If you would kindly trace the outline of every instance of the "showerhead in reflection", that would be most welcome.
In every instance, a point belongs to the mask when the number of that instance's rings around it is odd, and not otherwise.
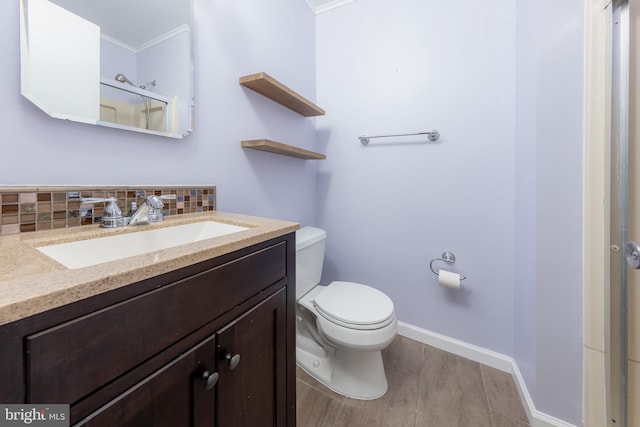
[[[150,129],[151,98],[141,95],[144,104],[145,110],[145,125],[146,129]],[[115,80],[122,83],[127,83],[133,87],[137,87],[134,83],[127,78],[124,74],[120,73],[115,76]],[[152,90],[156,85],[156,79],[139,86],[140,89],[147,90]]]
[[[120,73],[115,76],[115,80],[116,80],[123,83],[127,83],[130,85],[135,87],[136,85],[131,81],[123,74]]]

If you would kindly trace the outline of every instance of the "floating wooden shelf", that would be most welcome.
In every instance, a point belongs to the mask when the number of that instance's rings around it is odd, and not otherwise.
[[[254,149],[287,156],[310,160],[319,160],[326,159],[326,155],[306,150],[285,144],[266,139],[259,139],[257,140],[247,140],[241,142],[242,147]]]
[[[324,110],[278,81],[264,72],[258,73],[242,77],[238,80],[240,84],[292,110],[305,117],[319,116],[325,114]]]

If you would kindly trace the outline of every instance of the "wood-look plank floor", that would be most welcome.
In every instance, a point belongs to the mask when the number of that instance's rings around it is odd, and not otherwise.
[[[318,382],[301,369],[297,368],[297,427],[502,427],[526,427],[530,425],[511,375],[398,335],[393,343],[383,351],[383,355],[389,388],[383,397],[370,401],[352,399],[336,394]]]

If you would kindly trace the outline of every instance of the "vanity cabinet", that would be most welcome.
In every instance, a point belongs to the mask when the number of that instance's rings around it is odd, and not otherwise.
[[[240,427],[295,426],[295,236],[290,234],[43,313],[0,327],[0,375],[3,379],[0,394],[0,401],[7,403],[69,403],[71,407],[71,425],[96,427],[101,426],[236,426]]]

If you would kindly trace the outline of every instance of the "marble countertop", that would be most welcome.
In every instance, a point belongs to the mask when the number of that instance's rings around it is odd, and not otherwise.
[[[187,266],[292,232],[299,228],[298,223],[216,211],[202,213],[168,216],[163,222],[146,225],[109,229],[101,228],[96,225],[0,236],[0,326],[41,312],[131,284],[145,279]],[[83,268],[69,269],[35,249],[41,246],[152,229],[207,220],[227,223],[248,227],[248,230],[184,245]]]

